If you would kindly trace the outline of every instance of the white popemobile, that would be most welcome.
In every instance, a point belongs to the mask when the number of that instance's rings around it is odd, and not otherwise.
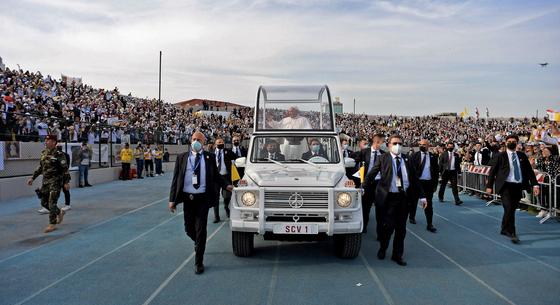
[[[344,258],[355,258],[360,250],[363,221],[360,190],[355,188],[353,181],[347,178],[345,168],[355,166],[355,160],[343,157],[335,127],[334,113],[328,86],[261,86],[258,91],[255,110],[254,129],[250,142],[247,158],[239,158],[234,162],[238,168],[244,167],[244,176],[233,191],[231,203],[231,222],[233,253],[238,256],[250,256],[254,249],[254,234],[263,235],[265,239],[288,240],[319,240],[328,236],[334,236],[335,251],[338,256]]]

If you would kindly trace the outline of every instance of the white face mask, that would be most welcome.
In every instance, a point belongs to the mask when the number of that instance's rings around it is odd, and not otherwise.
[[[402,145],[396,144],[398,145],[392,145],[391,148],[391,152],[396,155],[397,155],[401,154],[402,150]]]

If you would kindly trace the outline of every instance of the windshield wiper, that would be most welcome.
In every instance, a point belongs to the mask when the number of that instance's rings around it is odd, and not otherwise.
[[[267,158],[265,159],[273,163],[283,167],[283,168],[287,168],[287,165],[281,163],[277,161],[270,158]]]
[[[320,169],[322,168],[318,165],[314,163],[307,160],[301,159],[302,158],[298,159],[296,160],[298,160],[311,165],[318,169]]]

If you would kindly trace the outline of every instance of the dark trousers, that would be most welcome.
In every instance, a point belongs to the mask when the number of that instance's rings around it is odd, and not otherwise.
[[[457,172],[456,170],[445,170],[442,174],[442,178],[439,191],[439,199],[443,201],[445,189],[447,185],[448,182],[452,182],[451,183],[452,192],[456,202],[460,200],[458,193],[457,180],[458,179]]]
[[[205,250],[207,234],[207,222],[209,207],[204,194],[199,194],[193,195],[193,200],[190,199],[188,194],[183,193],[183,198],[185,198],[183,205],[184,211],[184,226],[186,234],[195,242],[195,264],[199,265],[203,264],[203,259]]]
[[[129,180],[130,178],[130,163],[126,163],[124,162],[122,163],[121,178],[123,180]]]
[[[219,194],[221,193],[224,203],[224,207],[226,214],[229,219],[230,216],[230,212],[229,205],[231,200],[232,192],[220,186],[216,186],[216,193]],[[213,205],[214,215],[215,220],[216,219],[220,219],[219,210],[219,195]],[[224,179],[227,180],[228,175],[223,175]]]
[[[404,241],[406,234],[406,223],[409,207],[404,193],[389,193],[387,198],[383,206],[382,213],[380,216],[382,223],[381,234],[379,237],[380,245],[380,249],[387,250],[393,231],[395,234],[393,241],[393,248],[392,257],[401,259],[404,251]]]
[[[154,166],[153,165],[153,160],[150,159],[150,160],[145,159],[144,161],[146,173],[146,176],[151,175],[153,175]]]
[[[426,198],[427,203],[427,207],[424,211],[426,218],[427,226],[431,226],[433,219],[433,197],[434,185],[432,181],[428,180],[420,180],[420,183]],[[410,205],[410,211],[409,218],[414,220],[416,216],[417,206],[415,203],[414,205]]]
[[[518,206],[519,202],[522,197],[522,184],[512,183],[506,182],[502,188],[501,194],[502,204],[504,211],[501,227],[501,231],[507,234],[512,235],[516,235],[515,222],[515,213]]]
[[[161,175],[162,173],[162,159],[156,159],[154,160],[155,164],[155,168],[156,174]]]
[[[142,174],[144,166],[144,160],[142,159],[136,159],[137,173],[137,178],[143,177],[142,176]]]
[[[373,183],[373,187],[369,188],[368,189],[362,197],[362,203],[363,221],[364,225],[363,226],[363,232],[367,232],[367,231],[369,220],[371,209],[375,200],[375,195],[377,183],[377,181],[376,181],[374,182]],[[376,209],[376,224],[379,228],[379,222],[377,218],[377,207]],[[378,227],[377,232],[379,235],[379,229]]]
[[[71,201],[70,194],[70,190],[63,189],[65,188],[63,187],[62,189],[64,194],[65,200],[65,205],[69,206]]]

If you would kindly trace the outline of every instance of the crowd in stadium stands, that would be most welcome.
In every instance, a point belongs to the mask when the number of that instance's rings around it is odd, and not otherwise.
[[[168,103],[161,103],[161,113],[157,99],[140,98],[121,94],[118,89],[97,89],[85,84],[66,83],[40,73],[6,68],[0,72],[0,140],[38,141],[44,139],[49,133],[57,134],[61,141],[96,143],[136,143],[140,141],[146,143],[188,143],[192,132],[199,129],[211,139],[221,137],[229,144],[234,135],[247,139],[253,125],[253,111],[249,108],[232,111],[228,117],[217,115],[195,115],[193,109],[182,109]],[[380,116],[343,114],[336,117],[337,131],[353,145],[375,133],[400,134],[403,138],[405,146],[416,146],[420,139],[426,138],[434,144],[450,142],[456,143],[468,159],[472,146],[478,141],[487,149],[497,150],[509,132],[521,136],[521,142],[527,144],[543,142],[550,144],[557,144],[558,126],[542,119],[530,118],[521,119],[465,118],[446,118],[435,116],[409,117],[403,116]],[[553,146],[553,155],[557,155],[557,147]]]

